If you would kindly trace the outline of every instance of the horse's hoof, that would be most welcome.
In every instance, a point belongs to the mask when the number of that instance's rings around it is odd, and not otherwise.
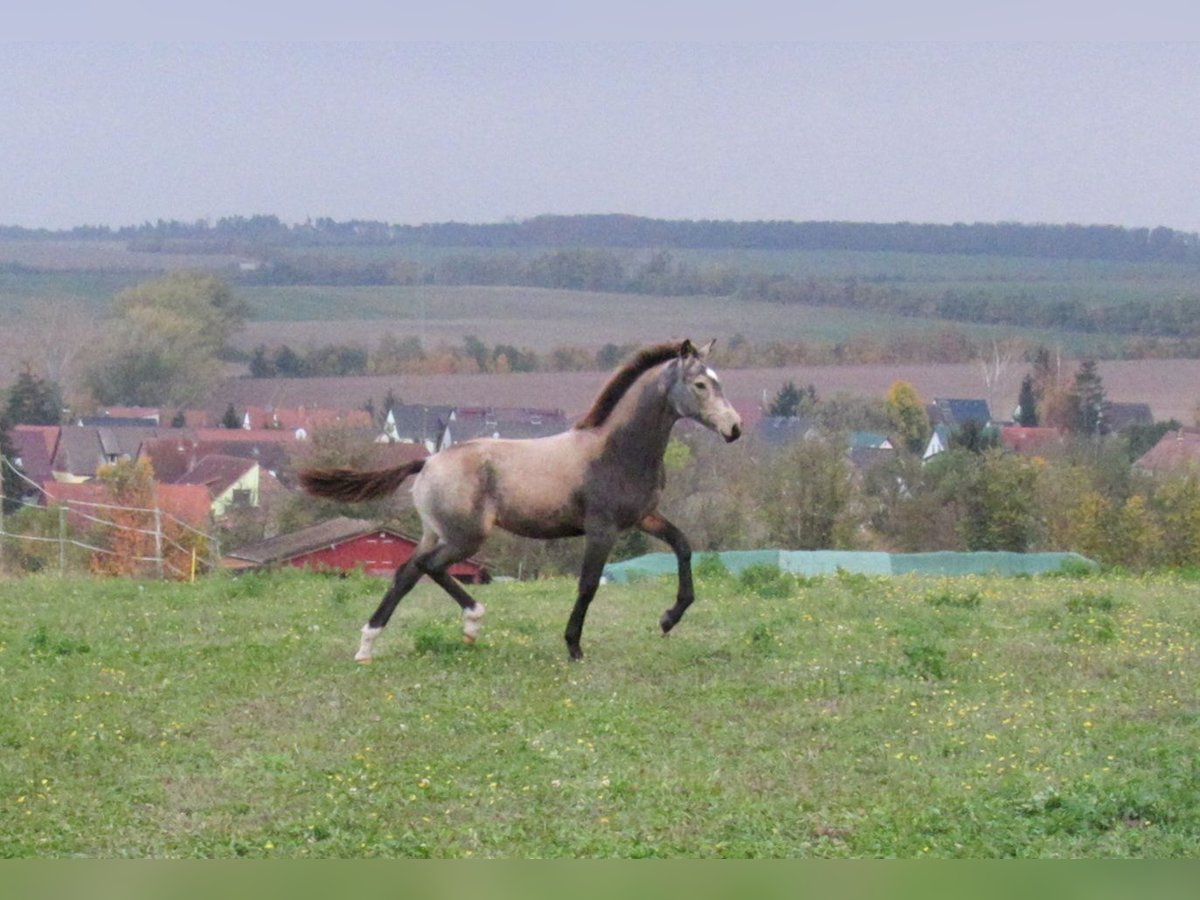
[[[476,636],[468,634],[463,634],[463,640],[464,644],[468,645],[472,645],[476,643]]]
[[[366,656],[368,657],[356,657],[355,662],[360,665],[370,665],[372,662],[372,657]]]

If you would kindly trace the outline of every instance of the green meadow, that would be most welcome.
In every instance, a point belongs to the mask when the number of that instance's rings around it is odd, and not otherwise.
[[[877,578],[841,575],[806,581],[756,571],[739,580],[701,563],[698,602],[668,639],[657,635],[657,617],[673,598],[673,578],[602,587],[588,617],[582,663],[568,664],[561,635],[573,596],[569,579],[494,584],[476,589],[489,611],[478,644],[462,644],[456,607],[435,588],[422,585],[401,606],[368,667],[352,663],[359,628],[377,601],[382,582],[290,572],[182,584],[41,577],[5,581],[0,620],[0,856],[27,857],[1193,857],[1200,853],[1200,583],[1177,575],[1019,578]]]

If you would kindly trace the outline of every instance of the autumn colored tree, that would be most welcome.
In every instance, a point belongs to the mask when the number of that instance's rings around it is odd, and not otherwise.
[[[128,459],[101,466],[97,471],[97,480],[107,488],[107,502],[102,508],[88,509],[88,515],[107,524],[97,523],[93,539],[101,549],[94,553],[91,566],[94,572],[102,575],[125,576],[154,574],[156,569],[156,549],[154,505],[154,487],[153,472],[148,459],[134,461]]]
[[[903,445],[912,453],[921,453],[928,442],[931,432],[930,422],[925,406],[913,385],[906,381],[895,381],[886,394],[885,402],[888,415]]]
[[[207,553],[207,543],[203,535],[184,526],[167,512],[161,510],[152,468],[146,457],[137,460],[125,459],[99,467],[96,478],[106,489],[107,503],[88,511],[88,515],[104,523],[97,523],[90,541],[101,549],[92,554],[91,567],[96,574],[118,576],[158,576],[185,578],[191,574],[193,557],[203,559]]]

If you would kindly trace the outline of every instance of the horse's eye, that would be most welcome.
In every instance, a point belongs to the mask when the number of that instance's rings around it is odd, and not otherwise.
[[[707,384],[702,381],[698,381],[693,384],[695,388],[700,391],[707,391]]]

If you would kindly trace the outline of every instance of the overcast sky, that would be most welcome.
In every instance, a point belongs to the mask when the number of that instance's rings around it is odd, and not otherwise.
[[[292,223],[323,216],[411,223],[446,221],[491,222],[546,213],[626,213],[653,217],[937,222],[1012,221],[1200,228],[1200,44],[1026,43],[718,43],[471,43],[5,44],[0,47],[0,224],[55,228],[270,213]]]

